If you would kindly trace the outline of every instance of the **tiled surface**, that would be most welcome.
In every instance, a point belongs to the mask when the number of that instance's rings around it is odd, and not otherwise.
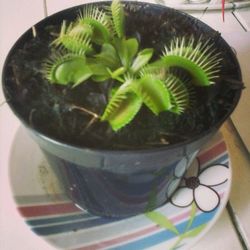
[[[202,11],[204,10],[213,11],[215,10],[220,11],[222,5],[221,0],[154,0],[154,2],[167,5],[172,6],[181,10],[189,10]],[[250,6],[250,1],[248,0],[226,0],[224,8],[227,10],[232,10],[236,8],[241,8],[245,7]]]
[[[232,119],[235,125],[249,152],[250,152],[250,109],[249,111],[250,103],[250,72],[249,67],[250,45],[250,32],[240,31],[242,32],[237,32],[224,34],[224,38],[229,41],[231,45],[236,51],[239,62],[240,62],[243,80],[246,88],[243,90],[242,95],[240,102],[235,111],[232,115]],[[250,167],[249,170],[250,172]]]
[[[11,0],[9,1],[0,1],[0,30],[1,34],[0,51],[0,63],[2,63],[8,51],[13,44],[20,35],[33,24],[40,20],[44,17],[43,4],[43,0],[24,1],[16,0]]]
[[[241,66],[243,81],[245,85],[246,89],[243,91],[241,100],[235,111],[232,115],[232,119],[237,129],[249,152],[250,152],[250,113],[249,109],[250,105],[250,72],[249,67],[250,45],[250,8],[245,8],[241,9],[238,9],[233,12],[229,11],[226,11],[225,16],[225,22],[223,22],[221,17],[218,12],[205,12],[207,13],[187,12],[195,17],[201,20],[212,27],[220,32],[225,40],[234,48],[237,54],[237,57]]]
[[[192,249],[193,250],[239,250],[241,249],[241,245],[236,235],[228,214],[226,210],[225,210],[218,221],[215,224],[210,230]],[[221,232],[230,237],[230,240],[226,241],[225,242],[224,238],[217,234],[219,233],[217,232]]]
[[[7,250],[17,249],[32,250],[49,250],[54,248],[50,246],[32,233],[24,223],[15,208],[8,179],[8,159],[11,153],[10,147],[19,124],[6,105],[3,105],[0,109],[0,195],[0,233],[1,237],[0,242],[0,249]],[[81,0],[39,0],[0,0],[0,73],[2,68],[2,64],[9,49],[18,36],[22,33],[29,27],[44,17],[44,13],[51,14],[59,10],[86,2]],[[250,218],[249,196],[250,184],[250,164],[248,160],[249,153],[246,150],[243,157],[244,146],[238,138],[233,136],[235,133],[229,125],[225,127],[224,132],[229,141],[229,148],[232,153],[234,173],[232,193],[230,198],[230,202],[236,214],[243,238],[249,243],[250,235],[250,228],[249,224]],[[244,80],[247,86],[250,84],[250,79],[248,67],[250,53],[249,49],[250,45],[250,35],[244,30],[249,30],[250,14],[250,9],[242,9],[234,12],[234,16],[230,10],[226,12],[226,23],[222,23],[221,12],[190,12],[195,16],[221,32],[224,38],[236,49],[242,69]],[[206,250],[219,249],[226,250],[242,249],[236,233],[226,209],[223,214],[216,224],[211,230],[193,249],[197,250],[202,249]],[[250,119],[248,110],[250,97],[248,89],[244,94],[239,106],[233,116],[233,120],[242,138],[246,144],[250,148],[249,130],[250,126]],[[0,103],[4,100],[0,92]]]
[[[225,125],[222,130],[223,134],[227,139],[227,144],[229,151],[233,168],[233,177],[232,188],[230,198],[230,203],[235,214],[241,235],[250,250],[250,228],[249,224],[250,220],[250,202],[249,198],[250,182],[250,157],[249,153],[240,139],[236,135],[237,132],[234,127],[232,123],[228,122]]]
[[[250,7],[247,8],[239,9],[234,12],[234,13],[236,17],[242,24],[244,28],[248,31],[250,31]]]
[[[237,30],[242,30],[242,28],[240,24],[232,14],[230,11],[226,11],[225,14],[225,21],[223,22],[222,14],[217,12],[206,12],[204,13],[195,11],[188,11],[188,13],[197,18],[200,19],[200,20],[221,33],[231,33],[236,31]]]
[[[7,54],[7,53],[18,37],[27,29],[33,24],[40,20],[44,17],[43,4],[43,0],[24,1],[14,0],[6,1],[0,0],[0,32],[1,36],[0,43],[0,75],[2,75],[2,65]],[[0,105],[3,100],[2,91],[0,91]]]
[[[88,3],[96,1],[94,0],[76,0],[72,1],[66,0],[47,0],[47,11],[48,15],[50,15],[61,10],[75,6],[80,5],[84,3]],[[106,1],[104,0],[99,0],[102,1]]]
[[[242,96],[239,104],[235,110],[232,115],[232,119],[249,152],[250,152],[250,112],[248,107],[250,107],[250,72],[249,67],[250,45],[250,32],[246,31],[246,28],[250,27],[245,24],[250,23],[250,8],[248,14],[245,11],[243,16],[240,16],[240,10],[237,15],[241,17],[244,22],[239,22],[231,12],[226,12],[225,19],[224,23],[218,14],[218,13],[211,12],[203,14],[195,12],[189,12],[190,14],[204,22],[220,32],[225,40],[235,49],[241,68],[242,73],[243,81],[246,87],[242,93]]]
[[[26,250],[50,250],[54,249],[41,239],[35,236],[25,224],[17,211],[12,195],[9,179],[8,159],[10,154],[11,145],[16,132],[20,124],[10,111],[6,104],[0,107],[0,187],[0,245],[0,250],[7,250],[21,249]],[[17,38],[27,29],[33,24],[40,20],[44,17],[43,0],[13,0],[5,1],[0,0],[0,5],[0,74],[2,71],[2,65],[9,50]],[[0,104],[3,100],[2,89],[0,86]]]

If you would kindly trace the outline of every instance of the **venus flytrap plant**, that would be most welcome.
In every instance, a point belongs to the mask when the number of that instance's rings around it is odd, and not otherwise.
[[[78,54],[70,54],[72,53],[67,54],[64,52],[56,52],[58,53],[54,53],[52,57],[46,63],[44,67],[46,72],[47,79],[52,82],[56,82],[56,83],[64,85],[67,85],[72,82],[74,87],[81,83],[87,79],[92,75],[92,72],[90,68],[86,64],[86,59],[84,55]]]
[[[100,45],[102,44],[110,41],[111,37],[112,30],[111,23],[109,16],[103,11],[101,11],[97,8],[96,8],[91,5],[90,6],[85,8],[80,14],[78,20],[78,25],[81,26],[89,25],[92,28],[93,32],[91,36],[92,43],[93,42]]]
[[[141,98],[133,91],[133,85],[136,84],[133,79],[128,79],[118,88],[112,96],[101,118],[102,121],[109,121],[110,125],[111,125],[113,130],[116,131],[130,122],[141,108],[143,102]]]
[[[168,68],[173,67],[178,67],[184,69],[191,75],[193,79],[193,83],[199,86],[208,86],[215,83],[214,80],[218,77],[219,67],[221,60],[218,54],[212,48],[213,45],[208,45],[209,40],[204,43],[200,39],[195,45],[194,39],[192,38],[188,40],[185,37],[181,39],[176,39],[172,41],[169,48],[165,47],[161,61],[163,65]]]
[[[90,37],[92,36],[93,30],[90,25],[87,24],[83,25],[76,24],[75,26],[71,23],[67,26],[66,21],[63,21],[59,37],[55,40],[54,40],[52,44],[62,49],[66,48],[67,49],[75,53],[80,52],[88,52],[92,50],[91,41]]]
[[[172,104],[172,106],[170,109],[170,111],[175,112],[173,113],[179,114],[183,113],[188,107],[190,104],[190,99],[191,101],[190,95],[191,97],[189,90],[188,92],[187,83],[188,85],[187,80],[185,81],[179,80],[181,79],[171,74],[169,74],[166,79],[165,82],[166,86],[169,91],[170,95],[170,100]]]
[[[111,10],[111,16],[112,20],[113,28],[115,32],[119,38],[123,38],[125,34],[124,35],[125,16],[123,7],[119,0],[113,0],[110,10]]]
[[[163,111],[168,110],[172,107],[172,105],[170,101],[170,95],[163,81],[159,80],[158,78],[153,75],[144,75],[144,76],[139,79],[139,80],[135,81],[133,86],[133,90],[136,94],[142,98],[144,104],[156,115]]]
[[[178,68],[190,75],[192,84],[199,86],[208,86],[214,83],[219,71],[220,57],[213,48],[211,41],[204,42],[200,38],[197,42],[193,37],[189,38],[184,37],[173,39],[169,46],[165,46],[162,56],[158,60],[151,62],[154,52],[153,48],[141,48],[136,38],[126,38],[124,29],[125,17],[123,6],[119,0],[113,0],[112,5],[103,11],[91,5],[82,10],[77,20],[67,26],[64,20],[62,24],[60,35],[52,44],[58,52],[53,53],[51,57],[45,64],[46,77],[50,82],[65,85],[71,84],[73,88],[89,79],[98,82],[112,80],[115,85],[110,91],[110,97],[104,112],[100,117],[100,121],[107,121],[115,132],[132,121],[143,105],[150,109],[154,115],[158,115],[164,111],[174,112],[179,115],[189,108],[192,100],[192,93],[189,82],[183,79],[181,75],[171,69]]]

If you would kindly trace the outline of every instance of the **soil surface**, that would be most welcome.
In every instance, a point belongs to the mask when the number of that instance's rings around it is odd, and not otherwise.
[[[117,132],[113,132],[108,123],[93,119],[93,117],[78,107],[83,107],[101,116],[107,103],[107,97],[113,82],[97,83],[89,81],[74,88],[51,84],[43,77],[42,64],[51,52],[50,43],[58,34],[62,20],[68,17],[75,20],[79,9],[71,9],[67,15],[50,19],[51,23],[45,26],[40,24],[36,26],[37,36],[33,38],[30,31],[25,42],[20,42],[13,53],[9,57],[4,80],[6,98],[18,115],[29,126],[52,138],[74,145],[102,149],[137,149],[159,147],[189,139],[221,122],[230,110],[236,93],[240,87],[238,80],[240,76],[233,54],[217,32],[211,30],[205,25],[186,15],[167,8],[163,9],[136,3],[138,4],[126,4],[126,31],[127,37],[136,37],[141,43],[141,48],[152,47],[156,50],[155,57],[161,55],[164,45],[169,44],[173,37],[189,36],[193,35],[198,38],[202,34],[204,40],[211,39],[215,44],[223,59],[221,69],[221,75],[214,86],[203,88],[196,88],[197,97],[192,108],[181,115],[163,111],[159,116],[155,116],[146,107],[142,108],[133,121],[127,126]]]

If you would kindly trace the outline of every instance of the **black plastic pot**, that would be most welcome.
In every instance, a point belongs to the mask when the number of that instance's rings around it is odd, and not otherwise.
[[[13,69],[8,65],[17,51],[26,46],[27,42],[33,38],[31,29],[24,33],[12,48],[6,60],[3,72],[3,88],[6,99],[11,108],[26,127],[30,134],[40,146],[64,187],[66,192],[77,205],[87,210],[91,213],[103,216],[123,217],[145,212],[160,206],[165,203],[177,187],[178,182],[199,150],[218,130],[223,123],[230,115],[238,103],[241,93],[241,74],[239,65],[235,56],[231,49],[218,33],[203,23],[188,15],[166,7],[145,3],[131,2],[126,4],[129,22],[137,23],[141,28],[148,32],[157,30],[160,35],[159,39],[163,39],[167,41],[168,37],[186,34],[188,29],[191,34],[198,35],[202,34],[214,40],[221,51],[225,62],[223,81],[219,88],[214,88],[214,95],[219,91],[226,93],[230,107],[225,108],[220,118],[208,129],[190,139],[180,143],[165,146],[158,149],[132,150],[98,150],[93,148],[79,147],[64,142],[41,131],[30,124],[28,116],[24,116],[22,110],[25,109],[22,101],[26,90],[13,78]],[[75,20],[81,5],[55,14],[43,20],[35,25],[38,35],[41,31],[47,33],[46,26],[53,24],[61,24],[62,20]],[[103,3],[97,3],[100,7],[108,3]],[[172,185],[175,180],[176,186]]]

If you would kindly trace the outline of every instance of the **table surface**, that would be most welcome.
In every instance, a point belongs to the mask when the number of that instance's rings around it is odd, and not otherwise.
[[[212,228],[192,249],[197,250],[201,249],[204,250],[221,250],[250,249],[250,197],[249,193],[250,187],[250,118],[249,114],[250,98],[250,73],[248,65],[250,54],[250,1],[235,1],[235,3],[226,2],[225,22],[222,22],[221,11],[219,10],[220,0],[211,0],[204,4],[188,4],[187,1],[175,0],[155,0],[155,2],[168,5],[171,1],[172,6],[176,3],[175,7],[181,9],[198,18],[220,32],[224,38],[235,50],[242,69],[243,79],[246,86],[240,102],[232,117],[225,123],[221,130],[227,143],[232,164],[233,172],[233,183],[229,201],[227,206],[220,218]],[[0,249],[5,250],[19,249],[30,250],[49,250],[54,248],[30,231],[17,211],[12,197],[8,174],[8,161],[10,154],[11,145],[16,132],[20,124],[10,111],[8,107],[4,102],[3,94],[0,89],[0,202]],[[26,30],[31,26],[46,16],[66,8],[86,2],[81,0],[0,0],[0,74],[2,71],[2,66],[7,53],[17,38]]]

